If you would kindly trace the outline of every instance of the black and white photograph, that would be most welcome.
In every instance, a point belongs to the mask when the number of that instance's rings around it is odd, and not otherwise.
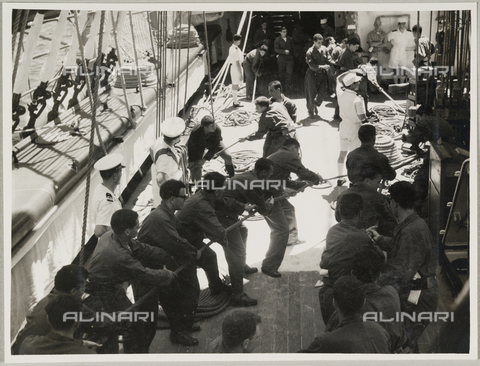
[[[180,3],[10,3],[2,3],[3,105],[4,346],[6,363],[75,362],[269,362],[273,364],[322,361],[476,360],[478,356],[477,281],[478,33],[477,3]]]

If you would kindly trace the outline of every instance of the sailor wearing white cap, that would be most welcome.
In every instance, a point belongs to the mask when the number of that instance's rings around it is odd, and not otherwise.
[[[161,202],[160,193],[160,186],[168,180],[173,179],[181,181],[188,185],[188,173],[187,168],[188,164],[186,147],[178,145],[181,136],[185,129],[185,123],[183,119],[178,117],[169,117],[160,125],[160,130],[163,136],[157,139],[150,150],[151,157],[153,161],[151,171],[152,175],[153,203],[155,209]]]
[[[355,24],[351,24],[347,26],[347,38],[349,39],[354,38],[358,39],[360,45],[358,50],[356,51],[358,52],[362,52],[361,44],[361,40],[359,34],[355,31],[357,30],[357,26]]]
[[[117,210],[122,209],[122,205],[115,193],[116,188],[120,183],[124,166],[122,165],[123,157],[121,154],[116,153],[107,155],[96,162],[94,168],[100,171],[100,174],[103,182],[96,187],[93,196],[93,205],[92,209],[95,225],[94,234],[98,237],[102,236],[107,231],[110,229],[110,221],[113,214]]]
[[[320,29],[319,33],[323,36],[324,39],[330,36],[335,37],[335,30],[326,23],[328,23],[328,19],[326,18],[322,18],[320,21]]]
[[[349,71],[340,75],[337,79],[337,98],[340,109],[340,115],[342,119],[339,127],[340,145],[340,152],[337,163],[338,173],[339,177],[344,174],[344,165],[347,153],[361,146],[361,142],[358,138],[358,131],[366,117],[366,112],[363,98],[357,94],[362,77],[358,75],[353,71]],[[338,185],[344,184],[339,180]]]
[[[387,41],[389,41],[392,46],[388,67],[395,70],[394,81],[397,84],[404,81],[405,77],[402,76],[404,72],[402,68],[410,67],[410,60],[413,58],[412,55],[408,55],[407,51],[413,51],[415,48],[415,40],[412,32],[407,30],[407,23],[408,19],[405,17],[400,17],[398,20],[398,29],[394,30],[387,35]]]

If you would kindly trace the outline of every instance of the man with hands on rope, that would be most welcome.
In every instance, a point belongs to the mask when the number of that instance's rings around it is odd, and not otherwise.
[[[188,167],[191,173],[192,179],[195,181],[200,181],[202,174],[202,168],[206,160],[210,160],[217,154],[222,157],[225,163],[225,169],[230,177],[233,177],[235,173],[231,155],[225,150],[225,145],[223,141],[221,128],[216,124],[213,117],[209,115],[207,115],[202,118],[201,123],[193,128],[187,141],[188,157]],[[208,151],[205,153],[206,148]]]
[[[266,137],[263,149],[263,158],[277,151],[282,145],[285,140],[290,137],[296,138],[295,125],[290,116],[285,106],[277,102],[273,102],[271,105],[268,98],[262,96],[257,98],[255,101],[256,112],[261,114],[258,125],[258,131],[244,138],[239,139],[240,142],[257,140],[262,138],[266,133]]]
[[[138,285],[154,287],[162,286],[161,292],[170,288],[176,277],[175,273],[167,269],[160,269],[171,263],[171,257],[164,250],[143,243],[135,239],[140,225],[138,215],[135,211],[127,209],[121,209],[112,214],[111,225],[112,231],[108,231],[100,238],[87,267],[89,275],[89,285],[87,289],[91,296],[85,300],[85,304],[93,310],[111,313],[125,310],[131,307],[132,303],[127,296],[126,290],[131,283],[136,291]],[[156,332],[156,317],[158,313],[158,296],[154,295],[150,300],[137,307],[134,311],[151,311],[155,314],[152,322],[128,322],[124,324],[127,328],[124,334],[124,353],[147,353]],[[122,323],[116,323],[119,327]]]
[[[274,162],[274,169],[271,178],[273,180],[280,180],[285,183],[285,190],[281,189],[277,191],[277,197],[284,193],[295,195],[295,193],[308,185],[316,185],[323,181],[322,177],[306,168],[302,163],[300,155],[300,145],[297,140],[290,138],[285,140],[281,149],[268,157],[268,159]],[[282,248],[284,253],[287,245],[301,244],[303,242],[298,239],[298,232],[294,206],[286,198],[275,203],[274,207],[282,207],[277,212],[278,221],[277,225],[281,225],[283,232],[287,226],[288,228],[287,244],[283,246],[284,240],[281,241],[283,247],[278,249],[279,258]],[[290,175],[292,173],[296,174],[299,179],[292,182]],[[273,213],[269,218],[274,219]]]
[[[172,256],[175,263],[175,269],[181,266],[185,267],[178,274],[177,280],[183,295],[182,302],[176,301],[178,308],[182,308],[181,317],[172,328],[170,338],[172,342],[190,346],[198,345],[198,340],[190,336],[189,332],[198,330],[193,325],[194,315],[198,305],[200,290],[197,274],[197,261],[202,257],[198,249],[178,233],[179,222],[175,215],[176,210],[181,210],[187,197],[185,183],[173,179],[164,183],[160,188],[161,204],[146,217],[141,226],[138,237],[141,241],[162,249]],[[174,315],[172,318],[178,319]]]
[[[239,215],[246,210],[252,210],[254,204],[261,215],[267,215],[272,211],[273,203],[273,198],[265,199],[266,190],[264,189],[267,182],[273,171],[273,163],[264,157],[257,160],[253,170],[248,171],[235,175],[231,180],[226,190],[223,190],[221,196],[222,200],[217,200],[216,205],[216,211],[218,219],[225,229],[239,221]],[[259,269],[250,267],[246,263],[246,242],[248,234],[247,228],[243,225],[227,232],[227,245],[223,247],[228,265],[233,294],[232,299],[233,306],[253,306],[257,304],[257,300],[249,297],[243,290],[243,278],[245,274],[249,274],[256,273]]]

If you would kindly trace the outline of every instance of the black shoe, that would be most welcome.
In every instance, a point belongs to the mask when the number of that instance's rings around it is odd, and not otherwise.
[[[172,343],[180,344],[186,346],[195,346],[199,344],[198,340],[195,338],[189,335],[188,332],[178,332],[180,333],[170,334],[170,338]]]
[[[231,286],[221,283],[220,285],[213,288],[210,288],[210,292],[212,296],[215,296],[220,294],[221,293],[226,293],[228,294],[232,292],[232,290]]]
[[[344,178],[340,179],[338,179],[337,182],[337,186],[341,186],[346,183],[346,179]]]
[[[258,300],[250,298],[247,294],[243,293],[241,294],[237,294],[232,296],[231,301],[232,306],[243,307],[254,306],[258,304]]]
[[[189,332],[197,332],[201,330],[201,327],[198,325],[192,325],[191,330],[190,328]]]
[[[269,270],[262,268],[262,273],[263,273],[269,276],[274,278],[278,278],[281,277],[281,273],[275,270]]]
[[[244,274],[251,274],[256,273],[258,272],[258,268],[254,267],[251,267],[247,265],[245,265],[244,268]]]
[[[243,104],[239,103],[238,104],[234,103],[233,102],[233,106],[234,108],[243,107]]]

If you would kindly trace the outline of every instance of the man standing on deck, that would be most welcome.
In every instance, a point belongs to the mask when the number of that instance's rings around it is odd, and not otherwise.
[[[110,221],[114,212],[122,208],[122,205],[115,193],[116,189],[120,183],[122,175],[122,169],[126,167],[122,165],[123,157],[121,154],[110,154],[100,159],[95,163],[94,168],[99,170],[102,181],[95,189],[93,197],[93,205],[92,210],[94,217],[95,226],[94,233],[96,237],[100,237],[110,229]]]
[[[271,105],[269,99],[263,96],[257,98],[255,101],[256,112],[261,114],[258,125],[258,130],[257,132],[239,140],[241,142],[248,140],[251,141],[261,139],[266,133],[266,137],[263,149],[263,158],[277,151],[282,145],[285,140],[290,137],[296,138],[295,125],[290,117],[286,108],[280,103],[274,101]]]
[[[293,84],[294,50],[294,46],[291,37],[287,36],[287,28],[283,26],[281,29],[280,35],[275,39],[274,44],[274,49],[277,54],[278,71],[278,75],[280,80],[282,84],[286,86],[287,91],[293,91]]]
[[[265,200],[265,190],[259,187],[259,183],[265,185],[273,171],[273,163],[264,157],[257,160],[253,170],[235,175],[226,189],[222,191],[222,198],[227,199],[233,198],[239,205],[227,205],[221,204],[225,201],[217,202],[216,211],[218,219],[225,229],[239,221],[239,215],[244,212],[246,208],[245,204],[249,204],[256,205],[259,213],[263,215],[267,215],[271,212],[273,204],[273,199]],[[258,268],[252,268],[246,265],[246,243],[248,231],[244,224],[231,230],[227,234],[227,244],[224,248],[225,256],[228,264],[233,294],[232,299],[233,306],[252,306],[257,305],[257,300],[249,297],[243,290],[243,280],[244,274],[251,274],[257,272]]]
[[[178,233],[177,228],[179,224],[175,216],[175,212],[182,209],[185,201],[187,197],[185,185],[181,182],[176,180],[169,180],[162,185],[160,189],[160,195],[162,199],[160,205],[147,216],[143,222],[138,235],[139,240],[152,246],[160,248],[169,254],[178,265],[176,269],[180,266],[185,267],[178,274],[177,280],[184,297],[180,304],[180,300],[177,305],[183,308],[183,312],[186,316],[181,322],[177,322],[177,331],[171,333],[170,338],[173,343],[177,343],[188,346],[193,346],[198,344],[198,340],[187,334],[191,331],[196,330],[193,326],[194,315],[198,304],[200,289],[196,270],[197,266],[196,261],[200,259],[201,253],[190,243]]]
[[[154,209],[162,202],[159,194],[161,185],[168,180],[173,179],[181,181],[188,185],[187,152],[184,146],[179,145],[180,137],[185,129],[185,124],[184,120],[178,117],[169,117],[161,125],[160,129],[163,136],[157,139],[149,151],[153,162],[151,170],[152,177],[153,205]]]
[[[301,161],[300,154],[300,145],[298,141],[290,138],[284,142],[282,148],[272,155],[268,156],[268,159],[274,162],[274,170],[270,179],[273,180],[280,180],[286,188],[285,193],[287,193],[304,188],[307,182],[314,185],[319,184],[323,179],[321,176],[305,168]],[[289,203],[288,199],[284,199],[278,202],[275,202],[273,211],[268,220],[278,219],[276,224],[284,228],[288,227],[289,237],[286,245],[292,245],[301,243],[298,238],[298,232],[294,206]],[[283,248],[278,248],[278,258],[281,265],[286,246]],[[291,173],[297,174],[298,180],[293,182],[290,177]],[[278,192],[278,196],[282,195],[285,191],[280,189]],[[276,270],[280,265],[276,266]]]
[[[250,101],[254,97],[253,92],[255,81],[262,76],[262,74],[264,67],[264,59],[268,50],[268,45],[263,44],[255,49],[249,52],[245,57],[245,59],[242,64],[244,71],[245,80],[246,88],[246,98]],[[257,95],[258,90],[256,90]]]
[[[331,59],[326,47],[323,44],[323,37],[320,33],[313,36],[313,46],[309,48],[306,54],[306,62],[308,66],[305,76],[305,89],[307,108],[309,117],[313,117],[318,114],[318,107],[320,107],[327,93],[328,85],[327,73],[330,69]]]
[[[272,103],[277,102],[283,104],[287,110],[289,115],[293,122],[297,123],[297,108],[293,101],[285,96],[282,92],[282,84],[276,80],[269,83],[268,87],[268,91],[271,98],[270,101]]]
[[[190,170],[193,181],[200,181],[202,174],[202,168],[205,162],[212,159],[214,155],[220,151],[225,149],[225,144],[223,143],[222,132],[220,128],[215,122],[212,116],[207,115],[202,118],[201,123],[193,128],[187,141],[188,157],[188,167]],[[225,150],[218,155],[224,159],[225,165],[225,169],[230,177],[233,177],[235,173],[231,155]],[[205,149],[208,149],[207,153],[205,155]]]
[[[217,172],[211,172],[206,174],[201,181],[197,181],[197,188],[199,188],[192,197],[188,199],[182,209],[176,212],[177,226],[186,240],[198,250],[202,250],[201,256],[196,262],[197,266],[204,270],[208,280],[210,292],[213,296],[221,292],[230,292],[231,289],[223,283],[219,276],[219,273],[216,253],[202,241],[205,237],[223,246],[227,245],[225,229],[219,221],[215,212],[215,202],[225,184],[225,176]]]
[[[339,127],[340,147],[340,151],[337,163],[338,175],[342,176],[344,172],[344,164],[348,151],[352,151],[361,145],[358,135],[359,128],[366,119],[366,114],[364,101],[362,97],[357,94],[362,77],[358,76],[353,72],[345,72],[337,78],[337,98],[342,120]],[[345,183],[345,179],[339,179],[336,184],[341,185]]]

